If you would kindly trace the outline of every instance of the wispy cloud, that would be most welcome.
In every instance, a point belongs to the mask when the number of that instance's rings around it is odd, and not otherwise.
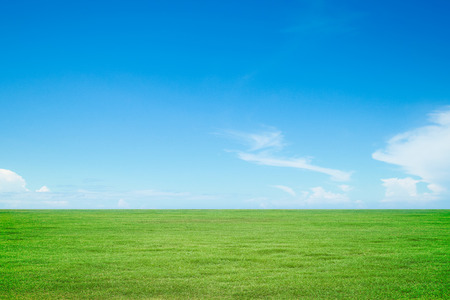
[[[351,176],[351,172],[347,172],[335,169],[327,168],[314,165],[309,162],[309,159],[303,158],[283,158],[276,154],[285,146],[282,133],[272,128],[271,130],[258,133],[228,132],[230,136],[236,138],[236,137],[249,147],[246,151],[236,151],[239,159],[261,165],[280,167],[285,167],[301,169],[325,174],[331,176],[332,179],[338,181],[345,181],[349,180]]]
[[[238,155],[239,158],[245,161],[252,162],[257,164],[264,165],[280,167],[287,167],[308,170],[325,174],[329,175],[333,180],[338,181],[347,181],[350,179],[351,173],[329,168],[322,167],[313,165],[309,163],[306,159],[287,159],[270,157],[264,153],[256,153],[258,154],[240,152]]]
[[[286,186],[279,185],[277,186],[272,186],[280,189],[290,194],[293,197],[282,199],[277,199],[275,200],[264,197],[254,198],[250,200],[254,203],[257,204],[262,208],[344,208],[359,208],[364,205],[362,201],[352,201],[349,196],[348,191],[338,191],[340,190],[332,191],[328,190],[321,186],[313,187],[307,190],[302,190],[297,193],[293,189]],[[335,188],[340,189],[340,185]]]
[[[351,191],[352,189],[353,191],[353,187],[348,185],[339,185],[339,187],[342,191],[347,192]]]
[[[225,135],[226,135],[239,141],[244,144],[248,147],[248,151],[252,151],[282,149],[285,145],[283,141],[284,139],[282,132],[277,130],[273,128],[269,128],[269,130],[263,131],[256,133],[248,133],[236,131],[224,131]]]
[[[399,166],[408,174],[416,176],[421,179],[418,181],[411,178],[399,179],[392,178],[383,180],[384,186],[388,189],[394,186],[398,187],[402,186],[404,191],[409,191],[410,198],[419,198],[418,195],[413,193],[413,187],[420,181],[427,183],[430,190],[435,195],[442,193],[450,188],[450,106],[444,109],[433,113],[429,115],[429,121],[433,124],[426,126],[420,127],[397,135],[389,140],[386,147],[373,153],[372,156],[374,159]],[[428,197],[428,193],[423,195]],[[407,196],[404,193],[403,198]]]
[[[279,189],[295,197],[296,196],[296,192],[291,188],[287,186],[281,185],[273,185],[272,187]]]
[[[212,203],[220,197],[217,195],[203,194],[199,194],[187,192],[167,191],[154,189],[148,189],[125,191],[118,191],[113,188],[107,186],[89,185],[78,186],[74,185],[57,186],[51,190],[45,185],[35,191],[26,189],[26,182],[24,178],[11,170],[0,169],[0,208],[21,208],[25,209],[46,208],[147,208],[178,208],[201,207],[199,206],[210,207],[214,205],[207,205]]]
[[[91,208],[95,209],[104,208],[169,208],[212,207],[219,196],[206,194],[196,194],[188,192],[180,192],[164,191],[152,189],[144,190],[118,191],[113,189],[107,190],[93,190],[82,188],[70,187],[72,188],[43,192],[44,188],[34,191],[24,190],[20,191],[0,192],[0,208],[20,208],[25,209],[48,208]]]

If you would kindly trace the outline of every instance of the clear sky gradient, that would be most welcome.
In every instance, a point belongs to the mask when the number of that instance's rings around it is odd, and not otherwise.
[[[0,16],[0,208],[446,208],[450,207],[450,2],[443,0],[417,1],[104,1],[18,1],[3,2]]]

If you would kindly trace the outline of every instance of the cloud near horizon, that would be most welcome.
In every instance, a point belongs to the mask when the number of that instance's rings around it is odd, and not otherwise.
[[[383,149],[378,150],[372,154],[373,159],[400,166],[403,171],[410,175],[416,176],[421,179],[417,180],[409,177],[402,179],[394,178],[386,179],[382,179],[383,185],[386,189],[386,198],[393,199],[393,194],[399,194],[399,199],[411,198],[412,199],[429,199],[431,194],[435,197],[449,191],[450,187],[450,105],[443,110],[438,111],[429,115],[429,120],[433,125],[424,126],[402,133],[396,135],[387,142],[387,146]],[[418,194],[415,192],[416,186],[419,182],[425,182],[431,193]]]
[[[437,189],[434,185],[430,184],[426,187],[432,192],[425,192],[419,193],[418,191],[417,184],[421,182],[420,180],[416,180],[410,177],[404,178],[393,178],[381,179],[382,184],[385,188],[385,197],[381,202],[408,202],[412,203],[417,202],[426,202],[436,200],[438,194],[442,191]]]
[[[52,191],[45,186],[39,189],[34,191],[23,189],[11,189],[0,191],[0,209],[58,209],[62,208],[81,209],[129,208],[162,208],[188,208],[189,204],[194,203],[199,207],[199,203],[207,203],[218,199],[218,195],[200,194],[196,194],[188,192],[178,192],[155,190],[154,189],[122,191],[114,190],[97,190],[81,188],[74,186],[68,189],[62,188]]]
[[[127,202],[123,199],[119,199],[118,203],[117,204],[118,208],[125,209],[131,208],[130,207],[130,206],[128,202]]]
[[[260,208],[323,208],[325,206],[329,208],[360,208],[365,204],[361,201],[352,201],[347,193],[353,188],[346,185],[344,189],[342,186],[336,186],[337,191],[333,191],[327,190],[321,186],[318,186],[297,192],[293,189],[289,187],[281,185],[275,185],[270,187],[277,188],[291,195],[292,197],[283,199],[273,200],[263,197],[255,198],[248,200],[259,204]]]
[[[309,159],[301,158],[284,158],[274,155],[274,153],[279,152],[285,145],[281,131],[273,129],[259,133],[227,132],[230,136],[243,142],[249,146],[248,151],[237,151],[238,158],[245,161],[261,165],[280,167],[285,167],[301,169],[325,174],[331,176],[331,179],[335,181],[346,181],[350,180],[352,172],[347,172],[335,169],[327,168],[314,165],[309,162]]]
[[[346,193],[334,193],[326,190],[321,186],[311,188],[309,192],[303,192],[304,202],[309,205],[322,204],[340,204],[349,203],[350,200]]]

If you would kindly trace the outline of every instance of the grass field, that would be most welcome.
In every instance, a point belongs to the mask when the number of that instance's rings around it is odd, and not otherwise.
[[[133,298],[190,299],[233,298],[316,299],[320,298],[387,299],[411,298],[438,299],[450,298],[449,278],[450,274],[450,210],[32,210],[0,210],[0,298],[35,299],[96,299]]]

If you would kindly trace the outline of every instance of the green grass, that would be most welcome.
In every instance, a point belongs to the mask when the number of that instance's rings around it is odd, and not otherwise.
[[[398,299],[402,298],[449,299],[450,210],[444,210],[26,210],[0,210],[0,298],[35,299],[99,299],[158,298],[163,299],[210,298],[337,299]]]

